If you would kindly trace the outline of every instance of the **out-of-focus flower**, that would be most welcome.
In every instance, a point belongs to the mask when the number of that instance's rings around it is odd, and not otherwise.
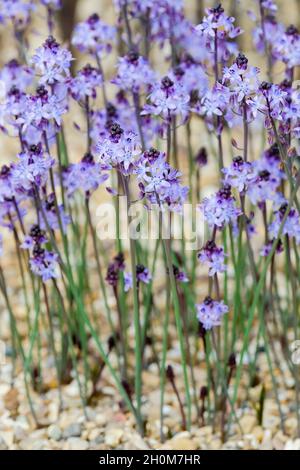
[[[7,21],[12,21],[15,31],[21,31],[26,28],[26,27],[29,22],[31,13],[35,8],[33,0],[0,0],[0,23],[4,23]]]
[[[6,64],[0,71],[0,79],[5,85],[7,91],[11,90],[14,87],[21,92],[25,92],[28,86],[32,84],[34,76],[33,70],[30,67],[20,64],[17,60],[13,59]]]
[[[114,39],[116,34],[116,28],[106,24],[101,20],[97,14],[93,14],[85,21],[78,24],[75,28],[72,38],[72,43],[76,48],[82,52],[88,52],[96,55],[100,55],[111,50],[111,43]]]
[[[44,283],[50,279],[58,278],[58,255],[55,253],[42,248],[39,244],[35,244],[32,251],[32,255],[29,260],[31,271],[36,275],[41,277]]]
[[[107,180],[108,174],[102,172],[101,165],[95,162],[93,156],[88,153],[82,158],[81,162],[75,164],[71,164],[64,172],[63,176],[64,184],[68,196],[72,196],[76,190],[82,190],[85,194],[89,196],[92,192],[96,190],[100,184]]]
[[[42,230],[38,224],[34,224],[31,228],[28,235],[26,235],[22,244],[20,245],[22,249],[29,249],[33,248],[35,244],[41,245],[47,242],[48,241],[44,230]]]
[[[291,238],[295,238],[296,243],[300,245],[300,217],[298,212],[295,208],[291,208],[289,212],[286,220],[283,226],[282,234],[290,237]],[[271,237],[276,239],[279,233],[279,230],[287,209],[288,204],[284,203],[274,215],[274,219],[272,223],[268,226],[268,231]]]
[[[113,78],[112,82],[121,88],[121,89],[137,93],[142,89],[148,89],[151,84],[155,81],[155,74],[149,65],[147,60],[134,51],[131,51],[124,57],[119,58],[117,68],[117,75]]]
[[[151,275],[146,267],[142,265],[137,265],[136,268],[136,275],[137,285],[140,282],[147,284],[152,280]],[[131,273],[129,272],[124,272],[124,289],[126,293],[127,291],[133,287],[133,278]]]
[[[95,99],[97,95],[97,88],[102,85],[103,79],[99,69],[95,68],[88,64],[84,68],[79,71],[75,77],[71,80],[70,85],[70,91],[73,98],[78,101],[84,101],[88,97]]]

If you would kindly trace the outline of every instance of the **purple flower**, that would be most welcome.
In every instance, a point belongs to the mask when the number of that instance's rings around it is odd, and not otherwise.
[[[150,85],[154,82],[155,78],[155,74],[148,64],[148,61],[141,56],[139,56],[137,52],[131,51],[124,57],[119,58],[118,63],[117,69],[117,74],[111,82],[115,84],[124,90],[131,91],[137,93],[143,88],[148,89]]]
[[[63,178],[64,185],[66,189],[68,196],[72,196],[76,190],[82,190],[87,195],[89,195],[98,188],[98,186],[108,179],[108,174],[104,174],[102,171],[101,165],[95,162],[93,156],[87,152],[80,162],[76,164],[72,164],[64,171]]]
[[[234,198],[231,193],[231,186],[226,185],[216,193],[208,198],[205,198],[199,208],[203,211],[204,218],[207,222],[210,228],[214,228],[215,226],[221,229],[227,224],[231,223],[235,226],[237,219],[242,213],[241,209],[236,206],[236,202]]]
[[[41,245],[47,242],[48,241],[45,234],[45,231],[41,229],[39,225],[37,224],[36,224],[31,227],[29,234],[25,236],[23,243],[19,246],[23,249],[29,249],[33,248],[35,244]]]
[[[113,123],[110,127],[109,133],[109,137],[98,143],[96,149],[97,156],[99,163],[109,168],[115,168],[124,174],[129,174],[135,167],[137,159],[141,152],[138,136],[132,132],[125,132],[117,123]]]
[[[26,96],[26,99],[22,109],[22,113],[17,117],[17,124],[21,125],[24,132],[31,126],[41,130],[48,128],[49,121],[53,120],[56,125],[60,126],[62,116],[66,111],[65,95],[55,94],[49,94],[46,88],[42,85],[37,88],[36,95],[32,95]]]
[[[174,83],[167,75],[160,82],[153,85],[153,90],[148,97],[151,104],[146,104],[143,109],[142,114],[149,114],[160,115],[165,119],[169,120],[171,116],[182,116],[183,121],[187,118],[189,111],[189,105],[190,97],[184,87],[178,83]]]
[[[137,265],[136,268],[136,274],[137,284],[139,284],[139,282],[144,282],[142,283],[148,284],[151,280],[152,279],[151,275],[146,267],[142,265]],[[133,286],[133,279],[132,274],[128,272],[124,272],[124,288],[125,292],[128,292]]]
[[[43,152],[42,144],[30,146],[27,151],[23,152],[18,155],[18,162],[12,165],[12,179],[11,181],[14,188],[18,191],[28,191],[35,185],[42,187],[46,184],[49,174],[49,169],[54,166],[55,161],[51,156]]]
[[[49,226],[52,230],[56,230],[60,228],[60,223],[58,219],[57,212],[55,205],[55,197],[52,192],[42,203],[44,213],[47,220]],[[63,231],[65,232],[68,224],[70,223],[70,217],[65,212],[63,204],[58,204],[59,215],[62,226]],[[47,229],[43,214],[41,212],[40,217],[41,222],[40,225],[43,230]]]
[[[105,52],[109,52],[111,49],[111,43],[114,39],[116,34],[116,28],[102,22],[97,14],[93,14],[85,21],[78,24],[75,28],[72,38],[72,43],[79,51],[99,55]]]
[[[14,192],[12,182],[12,175],[11,166],[5,165],[4,164],[1,168],[0,173],[0,202],[2,202],[6,200],[6,199],[10,199],[14,194]]]
[[[254,176],[252,170],[252,164],[249,162],[245,162],[242,157],[239,156],[234,158],[232,163],[229,167],[221,169],[225,176],[223,180],[225,185],[229,185],[233,187],[237,188],[240,193],[245,191],[249,183],[253,180]]]
[[[217,7],[208,9],[206,10],[207,16],[204,16],[203,21],[196,28],[197,33],[205,39],[206,48],[213,53],[215,49],[215,37],[217,37],[218,44],[219,60],[224,59],[224,60],[228,59],[228,56],[235,51],[235,47],[230,40],[236,37],[242,33],[242,31],[239,27],[235,27],[234,24],[235,19],[226,15],[220,3]]]
[[[29,260],[31,271],[36,275],[42,277],[43,283],[50,279],[58,277],[58,256],[55,252],[48,251],[43,248],[38,244],[35,244],[32,251],[32,255]]]
[[[27,87],[30,86],[33,81],[34,75],[33,71],[30,67],[23,65],[19,64],[17,60],[13,59],[4,66],[0,72],[0,80],[4,83],[7,90],[11,90],[14,87],[21,92],[26,91]]]
[[[71,53],[66,49],[60,46],[56,41],[53,36],[49,36],[42,46],[37,49],[32,57],[31,62],[40,78],[39,83],[52,85],[58,82],[65,82],[66,78],[70,76],[70,69],[72,58]]]
[[[210,297],[206,297],[202,303],[196,305],[197,315],[198,320],[200,321],[203,326],[205,330],[209,330],[216,326],[218,326],[221,324],[221,320],[224,314],[228,313],[228,306],[222,301],[215,301]]]
[[[267,257],[271,251],[273,243],[276,240],[271,240],[267,244],[263,246],[260,252],[261,256]],[[276,253],[279,254],[284,251],[283,245],[281,240],[279,240],[276,247]]]
[[[154,148],[150,148],[150,150],[144,153],[137,164],[136,173],[138,178],[141,197],[146,197],[151,204],[158,205],[161,210],[167,209],[173,211],[181,211],[182,207],[187,195],[189,188],[181,185],[181,173],[170,166],[166,160],[165,154],[161,153]]]
[[[207,264],[209,268],[209,276],[213,276],[218,273],[222,273],[226,271],[227,268],[225,264],[225,255],[223,247],[218,247],[214,241],[208,241],[204,247],[201,250],[198,255],[198,259],[199,259],[201,263]]]
[[[2,0],[0,3],[0,23],[4,23],[9,20],[12,22],[16,31],[22,31],[26,27],[29,22],[30,18],[30,14],[34,9],[35,7],[32,0]]]
[[[72,96],[75,100],[84,102],[87,97],[96,98],[97,94],[96,89],[103,84],[103,79],[99,69],[95,68],[88,64],[84,68],[79,71],[75,77],[71,80],[70,85],[70,91]]]
[[[288,215],[283,227],[282,234],[290,237],[291,238],[295,238],[296,243],[300,245],[300,218],[299,214],[297,210],[292,207]],[[281,224],[286,212],[287,208],[287,203],[284,203],[279,210],[275,212],[273,222],[269,225],[268,230],[271,238],[277,238]]]
[[[255,204],[268,200],[273,201],[276,205],[280,205],[283,201],[283,196],[278,190],[283,179],[285,179],[285,175],[280,166],[280,156],[278,146],[275,144],[264,152],[261,159],[252,162],[252,169],[254,177],[248,185],[247,194],[251,202]]]
[[[173,271],[175,279],[179,282],[185,283],[189,282],[189,280],[187,275],[184,271],[180,271],[178,267],[174,265],[173,266]]]

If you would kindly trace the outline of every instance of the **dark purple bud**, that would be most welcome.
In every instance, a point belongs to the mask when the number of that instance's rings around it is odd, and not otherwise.
[[[286,34],[290,36],[297,36],[299,33],[298,29],[294,25],[290,25],[286,30]]]
[[[170,382],[173,382],[175,380],[175,376],[173,368],[171,365],[168,365],[166,369],[166,376],[169,381],[170,379]]]
[[[0,173],[0,178],[4,179],[9,175],[11,170],[9,166],[5,165],[4,164],[1,168]]]
[[[120,138],[124,132],[120,125],[117,123],[113,123],[112,125],[111,123],[110,130],[109,128],[111,138],[113,142],[118,142]]]
[[[115,106],[111,103],[107,103],[106,110],[107,115],[109,119],[115,118],[117,114],[117,111]]]
[[[200,399],[203,401],[208,395],[208,388],[206,386],[202,386],[200,389]]]
[[[174,82],[167,76],[166,76],[162,78],[161,82],[162,88],[167,90],[167,89],[171,88],[174,84]]]
[[[60,47],[58,43],[52,35],[50,35],[46,40],[43,45],[46,48],[48,48],[52,50],[52,52],[53,52]]]
[[[137,65],[139,57],[139,54],[135,51],[133,50],[129,52],[126,57],[128,62],[134,65]]]
[[[196,163],[201,167],[206,165],[208,160],[207,156],[207,152],[205,148],[206,147],[201,147],[199,151],[195,158]]]
[[[88,152],[83,156],[82,161],[83,163],[92,164],[94,164],[95,163],[93,155],[89,152]]]
[[[236,366],[236,358],[235,353],[231,353],[228,359],[228,366],[231,368],[235,368]]]
[[[144,157],[151,163],[152,163],[160,156],[160,152],[156,149],[152,147],[148,150],[149,151],[144,152]]]
[[[111,352],[114,348],[116,344],[116,341],[115,336],[111,335],[108,339],[107,343],[108,347],[108,351]]]
[[[89,17],[87,21],[91,26],[98,22],[99,20],[100,19],[98,14],[96,13],[93,14]]]
[[[247,69],[248,61],[247,57],[244,54],[240,53],[236,59],[236,63],[239,69],[244,70],[246,70]]]

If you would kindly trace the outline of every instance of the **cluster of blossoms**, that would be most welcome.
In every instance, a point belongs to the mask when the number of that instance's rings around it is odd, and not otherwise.
[[[97,144],[97,156],[99,163],[108,169],[116,168],[121,173],[125,175],[132,173],[138,158],[141,152],[138,136],[134,133],[129,131],[125,131],[116,123],[111,123],[109,130],[109,136]]]
[[[168,121],[174,116],[181,116],[184,121],[188,117],[190,96],[180,82],[173,83],[170,77],[166,76],[158,83],[155,83],[149,96],[150,104],[145,104],[142,114],[148,114],[159,115]]]
[[[198,258],[201,263],[206,264],[209,268],[209,276],[213,276],[218,273],[222,273],[226,271],[224,247],[218,247],[215,242],[211,240],[207,242],[198,255]]]
[[[196,304],[197,313],[197,317],[199,321],[202,325],[205,330],[209,330],[216,326],[218,326],[221,324],[221,320],[224,314],[228,313],[228,306],[225,305],[223,301],[216,301],[211,298],[208,295],[201,304]]]
[[[139,186],[141,197],[147,199],[151,205],[158,205],[160,209],[168,208],[168,210],[176,211],[180,211],[188,193],[189,188],[181,185],[181,173],[169,165],[166,160],[165,154],[160,152],[153,148],[151,148],[143,154],[136,166],[136,172],[139,182]]]
[[[29,23],[31,13],[35,7],[33,0],[0,0],[0,23],[4,23],[10,22],[13,24],[15,31],[23,31]]]
[[[116,289],[118,284],[120,273],[123,273],[124,279],[124,289],[126,293],[132,288],[133,284],[133,280],[132,273],[125,271],[125,264],[124,257],[123,253],[119,253],[108,266],[106,278],[107,283]],[[138,284],[141,282],[147,284],[152,280],[151,275],[146,267],[140,264],[136,266],[136,280]]]
[[[155,80],[155,74],[148,64],[148,61],[141,56],[139,56],[137,52],[131,51],[124,57],[119,58],[117,68],[118,69],[116,77],[111,81],[121,89],[137,93],[146,88],[146,91]]]
[[[242,33],[240,28],[234,26],[234,18],[227,16],[221,5],[216,6],[218,7],[207,9],[207,16],[204,17],[202,22],[196,28],[197,32],[204,37],[206,48],[213,53],[215,53],[216,42],[218,46],[218,53],[221,60],[227,60],[230,55],[236,52],[236,44],[231,41],[230,40],[235,38]]]
[[[299,47],[300,36],[297,28],[293,25],[286,27],[276,19],[277,5],[272,1],[263,1],[259,0],[260,4],[260,17],[257,22],[258,23],[253,32],[254,43],[257,49],[261,53],[265,53],[266,49],[270,55],[272,62],[280,61],[287,65],[287,76],[291,76],[291,72],[295,66],[299,66],[300,62]],[[254,21],[257,21],[256,17],[252,14]]]
[[[64,184],[65,189],[68,196],[70,197],[77,191],[82,190],[86,196],[90,196],[93,191],[94,191],[103,183],[109,178],[108,174],[103,172],[100,164],[96,163],[92,154],[87,152],[79,163],[71,164],[66,168],[63,174]]]
[[[222,229],[226,225],[230,223],[235,227],[237,222],[238,217],[242,214],[241,208],[237,207],[235,199],[232,194],[230,185],[225,185],[218,192],[208,198],[204,198],[204,199],[200,207],[203,213],[204,217],[210,228],[217,228]]]
[[[36,74],[40,76],[39,84],[46,85],[44,84],[52,85],[59,82],[65,82],[67,77],[69,77],[72,58],[70,51],[60,46],[52,36],[49,36],[42,46],[36,50],[32,57],[31,62],[36,72]]]
[[[116,29],[113,27],[104,23],[97,14],[93,14],[85,21],[78,24],[75,28],[72,39],[72,43],[80,52],[87,52],[100,58],[101,54],[110,52],[111,48],[111,43],[114,39],[116,34]]]
[[[29,233],[25,238],[21,246],[22,249],[30,250],[30,255],[29,262],[32,272],[36,275],[41,277],[43,282],[53,279],[58,277],[58,255],[53,252],[48,250],[42,246],[48,241],[46,237],[45,232],[38,224],[31,226]]]
[[[86,98],[91,98],[95,99],[97,95],[97,88],[103,83],[103,79],[101,73],[98,68],[95,68],[88,64],[78,72],[74,78],[70,82],[70,91],[71,95],[76,101],[80,101],[85,102]]]

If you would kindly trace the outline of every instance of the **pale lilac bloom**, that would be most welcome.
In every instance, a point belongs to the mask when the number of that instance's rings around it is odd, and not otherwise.
[[[63,180],[67,195],[69,196],[73,195],[75,191],[82,190],[87,195],[89,195],[98,188],[98,186],[108,179],[108,174],[102,172],[101,164],[95,162],[93,156],[90,154],[86,154],[83,158],[81,162],[72,164],[64,171],[63,176]]]
[[[158,152],[155,148],[150,148],[150,150],[144,153],[136,166],[136,170],[135,170],[139,182],[140,194],[142,198],[146,198],[151,204],[158,205],[161,210],[168,209],[168,210],[180,212],[187,196],[189,188],[181,184],[181,173],[169,165],[166,160],[165,154]]]
[[[300,217],[298,212],[295,208],[291,208],[289,212],[286,220],[283,226],[282,235],[286,235],[291,238],[295,238],[296,243],[300,245]],[[279,230],[287,209],[288,204],[285,202],[280,208],[274,215],[274,219],[268,227],[268,231],[271,237],[276,239],[279,233]]]
[[[95,68],[88,64],[84,68],[80,70],[77,74],[70,82],[70,92],[73,98],[78,101],[84,101],[87,97],[95,99],[97,95],[97,88],[101,86],[103,82],[103,78],[99,70],[100,69]]]
[[[72,38],[72,43],[79,51],[84,52],[88,52],[100,56],[102,53],[111,51],[111,43],[114,39],[116,34],[116,28],[112,26],[106,24],[101,20],[97,14],[92,14],[87,20],[76,25]]]
[[[221,321],[224,314],[228,313],[228,306],[222,301],[218,301],[214,300],[210,297],[206,297],[202,303],[196,305],[197,315],[198,320],[200,321],[203,326],[205,330],[209,330],[216,326],[221,325]]]
[[[32,0],[0,0],[0,23],[4,23],[7,21],[11,21],[13,24],[16,31],[22,31],[26,27],[29,22],[31,13],[35,7]]]
[[[143,109],[142,114],[150,114],[159,115],[168,120],[173,116],[182,116],[183,121],[188,117],[190,96],[182,85],[178,83],[175,83],[167,76],[162,79],[160,83],[155,83],[153,86],[153,90],[149,96],[150,104],[146,104]]]
[[[11,175],[12,173],[11,183],[15,190],[20,191],[29,191],[33,186],[44,187],[49,177],[49,169],[53,167],[56,161],[51,156],[44,152],[41,145],[32,146],[32,147],[18,155],[18,161],[12,165]]]
[[[33,70],[29,67],[25,65],[20,64],[17,60],[13,59],[3,66],[0,72],[0,81],[4,83],[7,91],[12,89],[14,87],[21,92],[26,91],[27,87],[31,85],[33,81],[34,75]]]
[[[32,255],[29,260],[31,271],[36,275],[41,277],[43,282],[47,282],[48,280],[58,278],[58,256],[56,253],[46,250],[38,244],[34,246]]]
[[[31,59],[31,63],[34,67],[39,77],[39,83],[52,85],[58,82],[65,82],[66,78],[70,76],[70,71],[71,61],[73,60],[72,55],[68,50],[60,46],[52,36],[49,36],[42,46],[37,49],[36,50]]]
[[[112,83],[120,87],[121,89],[137,93],[142,89],[147,89],[154,82],[156,77],[154,72],[149,65],[147,60],[143,57],[138,55],[135,51],[131,51],[124,57],[119,58],[117,66],[117,75],[113,78]]]
[[[205,198],[200,206],[201,211],[203,212],[204,218],[208,224],[210,228],[216,227],[221,229],[227,224],[231,223],[235,226],[238,218],[242,213],[241,209],[237,207],[235,199],[232,195],[230,186],[226,185],[219,191],[208,198]]]
[[[227,268],[225,264],[225,257],[224,248],[216,245],[214,241],[208,241],[198,254],[198,258],[200,262],[206,264],[209,268],[209,276],[213,276],[218,273],[222,273],[226,271]]]
[[[227,184],[238,189],[239,193],[244,192],[248,185],[254,178],[252,167],[252,163],[244,161],[242,157],[239,156],[234,158],[232,164],[228,167],[223,168],[222,171],[224,175],[224,179],[223,180],[224,184]]]
[[[117,124],[115,123],[110,126],[110,136],[99,142],[96,147],[97,157],[99,163],[105,166],[109,169],[112,168],[116,168],[124,174],[129,174],[135,167],[138,157],[141,153],[140,143],[138,137],[135,133],[125,131]]]

